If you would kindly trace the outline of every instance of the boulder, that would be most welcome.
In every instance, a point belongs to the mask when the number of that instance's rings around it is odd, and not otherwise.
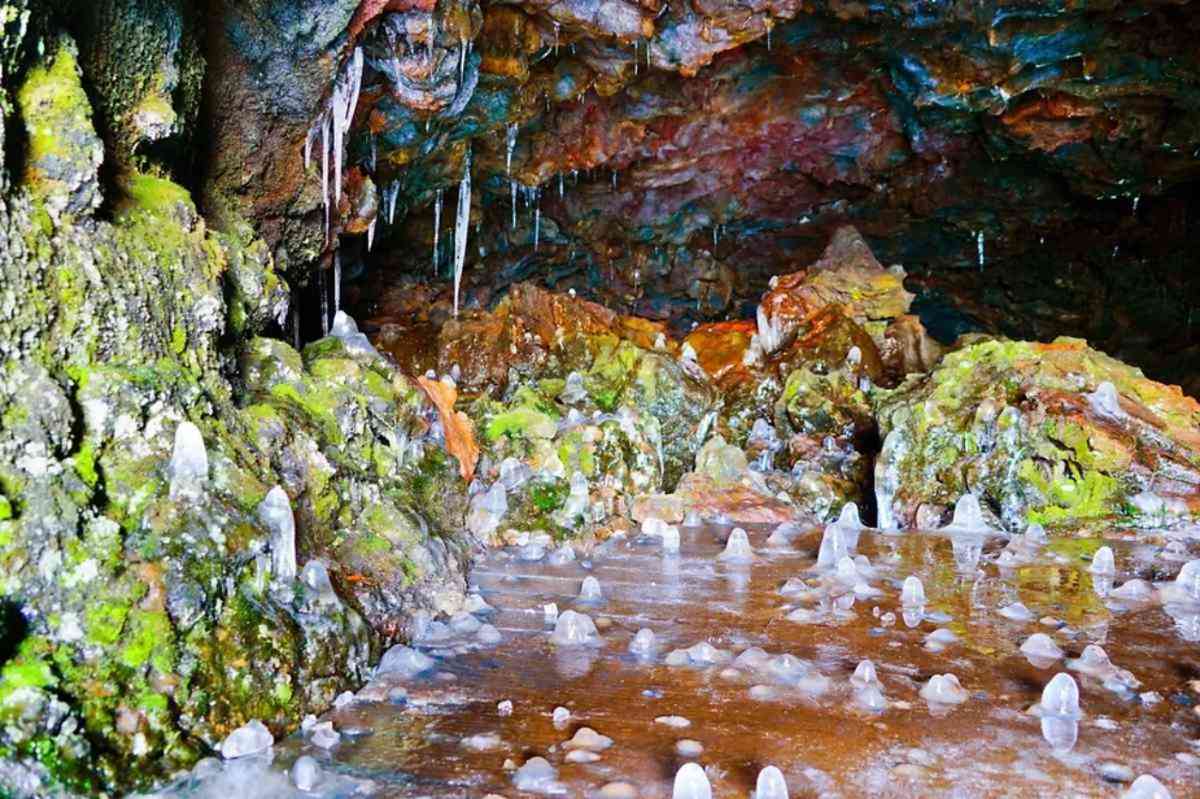
[[[895,390],[876,395],[876,408],[883,444],[874,471],[880,526],[904,529],[945,520],[956,499],[967,491],[974,493],[1015,533],[1031,522],[1074,528],[1103,524],[1153,525],[1188,518],[1200,509],[1200,405],[1177,388],[1146,379],[1140,371],[1087,346],[1083,340],[1061,338],[1047,344],[995,339],[971,340],[949,354],[928,375],[911,377]]]

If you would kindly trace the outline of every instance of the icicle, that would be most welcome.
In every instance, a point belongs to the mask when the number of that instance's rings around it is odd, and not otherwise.
[[[554,52],[556,56],[558,53],[560,42],[560,29],[561,27],[559,22],[555,21],[553,25],[555,39],[554,40]]]
[[[982,271],[985,263],[984,246],[984,231],[978,231],[976,235],[977,250],[977,254],[979,270]]]
[[[323,268],[318,271],[318,289],[320,294],[321,304],[321,324],[323,336],[327,336],[329,332],[329,321],[328,294],[326,286],[325,271]]]
[[[303,151],[303,156],[305,171],[309,169],[311,162],[311,156],[312,146],[317,133],[317,126],[315,125],[309,128]]]
[[[334,287],[333,291],[334,297],[334,312],[335,316],[340,310],[341,280],[341,269],[340,250],[335,250],[334,255]],[[368,230],[368,249],[370,249],[370,243],[373,238],[374,228],[374,220]]]
[[[329,161],[328,140],[332,117],[326,114],[320,121],[321,131],[322,177],[322,194],[326,240],[328,243],[330,232],[330,215],[329,192]]]
[[[374,240],[377,218],[373,218],[368,227],[367,235],[368,253],[373,249],[373,240]]]
[[[517,222],[517,182],[514,180],[510,180],[511,198],[511,211],[512,215],[511,224],[511,228],[515,230]]]
[[[470,168],[471,154],[468,148],[464,166],[464,173],[459,188],[458,203],[456,219],[455,237],[454,280],[454,317],[458,316],[461,280],[465,259],[468,234],[471,199],[471,187]]]
[[[435,198],[434,212],[435,216],[434,227],[434,235],[432,259],[433,261],[433,273],[436,277],[438,270],[438,262],[440,229],[443,199],[443,190],[438,188]]]
[[[770,52],[772,48],[772,33],[773,25],[769,21],[766,26],[766,42],[768,51]]]
[[[464,81],[466,63],[467,49],[467,43],[465,37],[460,35],[459,57],[458,72],[458,83],[460,87]]]
[[[635,77],[639,74],[639,70],[638,51],[639,51],[638,40],[635,39],[633,44],[634,56],[633,60]]]
[[[617,170],[613,169],[611,175],[611,181],[612,189],[615,191],[617,187]]]
[[[383,192],[383,202],[387,215],[387,222],[390,227],[394,222],[395,207],[399,192],[399,185],[397,181],[391,181]]]
[[[1132,202],[1132,211],[1135,215],[1137,213],[1140,200],[1140,196],[1134,196]]]
[[[506,141],[506,175],[511,178],[511,166],[513,156],[517,142],[518,130],[518,125],[515,123],[508,125]]]
[[[562,173],[558,173],[558,190],[559,198],[562,199],[564,195],[564,177]]]
[[[540,231],[540,205],[535,206],[534,221],[534,249],[537,250],[539,245]]]

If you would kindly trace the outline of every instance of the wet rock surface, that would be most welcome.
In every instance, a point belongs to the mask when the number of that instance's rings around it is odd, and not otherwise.
[[[0,0],[0,795],[113,796],[179,777],[164,792],[197,795],[594,794],[601,797],[823,794],[1047,792],[1186,796],[1196,763],[1193,704],[1200,575],[1194,540],[1200,493],[1200,424],[1192,327],[1198,128],[1192,3],[860,7],[843,3],[486,3],[132,0]]]
[[[1187,795],[1194,778],[1195,736],[1178,732],[1194,728],[1190,686],[1179,671],[1195,667],[1195,609],[1157,605],[1128,610],[1106,596],[1106,586],[1088,573],[1087,553],[1105,539],[1119,551],[1121,579],[1172,572],[1163,555],[1177,543],[1195,552],[1190,535],[1134,545],[1109,538],[1045,548],[1020,572],[999,567],[1002,540],[990,539],[975,571],[957,570],[952,538],[935,532],[888,535],[866,530],[856,542],[864,583],[877,593],[843,589],[816,565],[817,530],[805,529],[787,546],[767,546],[769,527],[750,530],[753,561],[723,559],[729,527],[683,528],[681,553],[671,556],[634,537],[609,538],[573,564],[528,563],[514,548],[495,551],[476,566],[471,584],[493,609],[483,615],[504,638],[481,651],[438,654],[421,675],[376,677],[351,704],[327,716],[338,729],[370,731],[325,752],[300,735],[275,744],[274,763],[256,765],[256,774],[281,775],[301,755],[317,757],[325,773],[356,782],[371,796],[594,794],[619,781],[640,797],[678,796],[685,763],[699,764],[715,795],[745,794],[754,787],[765,764],[777,767],[791,795],[1034,795],[1065,791],[1085,796],[1121,796],[1137,774],[1151,774],[1176,796]],[[1050,638],[1071,657],[1102,642],[1113,662],[1128,668],[1132,681],[1121,686],[1069,661],[1035,665],[1022,654],[1022,643],[1033,633]],[[543,619],[542,604],[550,602],[589,613],[598,629],[590,640],[555,641],[560,632]],[[226,782],[201,771],[165,791],[167,796],[208,796]],[[1055,625],[1007,619],[996,612],[1003,602],[1018,599]],[[603,606],[587,605],[576,596],[581,579],[594,577],[606,589]],[[919,605],[901,603],[902,581],[919,576],[925,589]],[[923,642],[936,630],[954,630],[956,643],[933,653]],[[655,646],[632,657],[629,643],[653,630]],[[404,688],[405,704],[388,702],[397,685]],[[555,708],[567,708],[565,727]],[[338,793],[331,783],[317,795]]]

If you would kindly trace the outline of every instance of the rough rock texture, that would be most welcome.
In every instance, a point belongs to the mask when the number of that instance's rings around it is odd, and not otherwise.
[[[287,312],[287,292],[262,241],[208,229],[185,188],[152,174],[123,172],[107,190],[96,176],[101,143],[72,44],[55,36],[41,59],[23,71],[16,104],[28,135],[19,185],[0,199],[0,604],[0,792],[6,795],[107,794],[141,786],[208,753],[230,730],[256,717],[280,735],[366,677],[372,654],[401,637],[415,610],[456,610],[464,589],[462,540],[454,536],[464,513],[465,487],[433,430],[434,409],[418,390],[357,341],[331,338],[308,345],[302,355],[281,342],[251,337]],[[273,485],[282,485],[296,511],[299,578],[272,565],[291,548],[266,522],[258,507]],[[176,432],[185,420],[200,427],[208,470],[198,485],[177,482],[171,467]],[[103,192],[112,216],[109,222],[90,214]]]
[[[1049,344],[991,340],[970,343],[947,355],[929,375],[911,378],[893,392],[883,392],[877,403],[883,445],[876,466],[875,482],[881,526],[910,528],[920,519],[935,523],[944,519],[960,494],[972,492],[991,508],[1010,530],[1019,531],[1029,522],[1075,526],[1121,519],[1133,524],[1153,525],[1194,514],[1200,506],[1200,405],[1174,387],[1163,386],[1077,340],[1061,339]],[[1105,383],[1116,399],[1106,398]]]

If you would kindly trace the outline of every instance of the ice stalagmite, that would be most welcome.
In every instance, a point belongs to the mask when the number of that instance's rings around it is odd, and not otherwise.
[[[458,317],[462,274],[465,262],[469,223],[471,199],[471,179],[470,175],[471,161],[471,154],[469,149],[464,164],[464,172],[459,188],[455,233],[454,274],[454,317]]]
[[[789,794],[785,779],[781,771],[776,766],[767,766],[761,770],[757,778],[754,799],[788,799]]]
[[[1078,718],[1080,714],[1079,691],[1076,681],[1069,675],[1064,672],[1059,672],[1053,679],[1048,682],[1043,691],[1039,706],[1043,713],[1066,718]]]
[[[1115,565],[1115,561],[1113,550],[1108,546],[1101,546],[1094,554],[1089,570],[1092,574],[1097,575],[1112,576],[1116,574]]]
[[[922,581],[914,575],[911,575],[905,579],[902,587],[901,598],[901,605],[906,608],[923,607],[926,603],[926,597],[924,587]]]
[[[258,518],[271,534],[272,569],[276,578],[283,579],[293,579],[297,573],[295,542],[295,522],[288,496],[280,486],[275,486],[269,492],[258,508]]]
[[[962,495],[956,502],[951,523],[942,529],[951,532],[963,532],[976,533],[989,532],[991,528],[985,519],[977,495],[968,493]]]
[[[672,799],[712,799],[712,789],[707,776],[702,767],[695,763],[687,763],[682,766],[677,773],[673,784]]]
[[[185,421],[179,424],[175,431],[174,446],[169,468],[170,494],[173,498],[196,496],[201,492],[208,477],[208,457],[202,436],[198,428],[190,422]]]

